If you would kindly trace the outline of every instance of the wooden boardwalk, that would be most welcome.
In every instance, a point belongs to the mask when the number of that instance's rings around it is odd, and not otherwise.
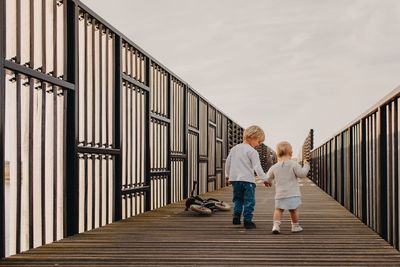
[[[0,262],[0,265],[27,266],[120,266],[127,265],[174,266],[178,265],[195,266],[296,266],[303,265],[314,266],[339,265],[348,266],[352,265],[400,266],[400,253],[392,247],[329,196],[308,180],[304,180],[302,184],[303,204],[300,209],[301,223],[304,229],[303,233],[290,234],[290,221],[287,212],[283,218],[281,235],[271,235],[271,223],[274,204],[273,195],[275,191],[258,185],[257,192],[255,218],[257,229],[247,231],[241,226],[231,225],[231,212],[218,212],[209,217],[203,217],[184,210],[182,202],[125,220],[51,244],[12,257]],[[206,195],[216,197],[231,203],[231,186]]]

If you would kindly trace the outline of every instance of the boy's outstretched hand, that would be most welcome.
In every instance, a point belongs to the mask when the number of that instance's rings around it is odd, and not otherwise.
[[[272,186],[269,182],[265,181],[264,180],[264,185],[267,187],[271,187]]]
[[[230,180],[229,182],[229,177],[225,177],[225,185],[227,186],[231,184]]]

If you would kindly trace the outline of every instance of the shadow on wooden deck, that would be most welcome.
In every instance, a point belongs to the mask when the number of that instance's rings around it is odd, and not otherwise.
[[[209,217],[204,217],[184,210],[184,202],[178,203],[128,219],[88,232],[28,251],[0,262],[0,265],[29,266],[82,266],[147,265],[174,266],[178,265],[195,266],[275,266],[279,265],[288,266],[308,265],[313,266],[340,265],[347,266],[352,265],[400,266],[400,253],[310,181],[307,179],[302,181],[303,204],[300,209],[301,224],[305,231],[293,235],[290,231],[290,220],[287,212],[282,219],[282,235],[271,235],[274,190],[260,185],[257,189],[255,219],[258,229],[246,230],[241,226],[231,225],[231,212],[218,212]],[[231,203],[231,186],[205,195],[219,198]]]

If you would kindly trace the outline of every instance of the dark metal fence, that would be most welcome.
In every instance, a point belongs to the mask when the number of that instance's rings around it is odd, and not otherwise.
[[[400,117],[398,113],[400,97],[400,88],[397,88],[377,104],[346,127],[324,144],[312,151],[312,179],[325,191],[396,248],[399,249],[400,243],[399,220],[400,213],[399,208],[400,201],[399,196],[400,189],[399,176],[399,121]]]
[[[242,140],[243,129],[211,104],[185,82],[93,12],[78,0],[0,0],[0,243],[0,252],[2,257],[18,253],[81,232],[87,231],[115,221],[133,216],[186,198],[191,189],[194,181],[198,182],[197,194],[224,187],[223,168],[229,149]]]

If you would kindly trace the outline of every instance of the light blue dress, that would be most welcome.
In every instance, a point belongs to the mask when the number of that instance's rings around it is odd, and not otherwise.
[[[275,208],[278,208],[286,210],[295,209],[296,209],[302,204],[301,197],[299,196],[293,196],[295,197],[291,197],[278,199],[275,200]]]

